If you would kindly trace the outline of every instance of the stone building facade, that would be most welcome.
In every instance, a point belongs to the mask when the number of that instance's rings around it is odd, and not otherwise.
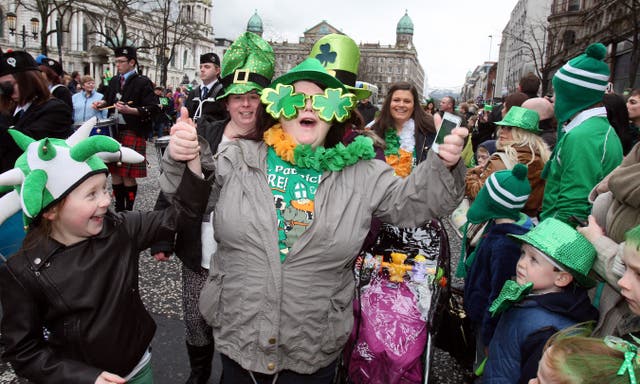
[[[168,41],[177,40],[177,44],[170,44],[172,49],[166,50],[157,40],[162,34],[162,14],[156,11],[138,10],[126,18],[129,39],[125,43],[141,47],[138,51],[139,71],[155,82],[160,82],[162,61],[169,59],[166,85],[171,86],[198,80],[199,54],[213,51],[215,44],[212,23],[212,0],[185,0],[168,2],[180,9],[181,20],[186,22],[199,33],[176,39],[176,31],[168,29]],[[63,67],[68,74],[74,71],[93,76],[98,82],[105,72],[114,73],[113,52],[106,44],[105,38],[92,32],[99,25],[105,26],[114,25],[113,14],[104,11],[109,8],[100,4],[109,0],[94,0],[90,2],[72,2],[71,7],[60,20],[55,14],[48,19],[48,33],[47,41],[48,51],[47,56],[57,59],[62,58]],[[21,35],[22,25],[26,24],[29,32],[29,21],[35,18],[41,23],[40,16],[35,10],[36,0],[23,0],[20,4],[14,0],[2,0],[0,4],[0,46],[4,49],[22,49],[23,39]],[[24,40],[26,50],[35,57],[41,53],[40,35],[36,40],[30,34]],[[15,13],[17,20],[16,25],[17,33],[11,35],[7,21],[7,13]],[[61,46],[59,48],[56,28],[56,20],[62,24]]]
[[[638,63],[640,59],[640,7],[637,0],[553,0],[549,19],[549,31],[547,48],[550,71],[553,74],[569,59],[582,53],[589,44],[596,42],[600,42],[606,45],[608,50],[607,61],[610,65],[612,74],[611,78],[616,92],[620,93],[630,85],[630,78],[635,71],[635,87],[640,87],[640,74],[638,70]]]

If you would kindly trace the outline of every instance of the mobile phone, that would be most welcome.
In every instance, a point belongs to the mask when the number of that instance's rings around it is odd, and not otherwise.
[[[444,143],[444,138],[451,133],[453,129],[459,127],[461,123],[461,117],[455,115],[448,112],[445,112],[443,116],[442,122],[440,126],[437,131],[436,138],[432,146],[433,151],[439,154],[439,145]]]
[[[573,222],[577,225],[581,227],[585,227],[588,226],[588,222],[574,215],[570,215],[572,216],[569,216],[569,220]]]

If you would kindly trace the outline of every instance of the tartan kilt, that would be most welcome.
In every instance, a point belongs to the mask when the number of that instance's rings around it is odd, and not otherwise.
[[[145,157],[145,161],[135,164],[124,163],[120,166],[117,166],[116,163],[108,163],[109,172],[123,177],[136,178],[142,178],[147,176],[147,162]],[[146,141],[144,137],[137,136],[135,132],[130,130],[124,130],[120,129],[117,134],[116,140],[117,140],[124,146],[132,149],[144,156],[146,153]]]

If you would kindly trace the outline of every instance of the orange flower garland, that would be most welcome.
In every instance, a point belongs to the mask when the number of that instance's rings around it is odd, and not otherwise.
[[[273,147],[277,155],[282,159],[290,163],[294,164],[294,150],[297,145],[286,132],[282,129],[280,125],[276,124],[264,133],[263,137],[266,144]]]
[[[401,148],[397,151],[399,155],[394,155],[396,154],[386,156],[386,162],[395,170],[395,174],[401,177],[406,177],[410,174],[412,169],[413,158],[413,154]]]

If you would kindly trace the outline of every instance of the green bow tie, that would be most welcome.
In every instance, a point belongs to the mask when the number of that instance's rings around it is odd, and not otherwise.
[[[508,309],[513,304],[519,302],[530,292],[533,287],[533,283],[529,282],[523,285],[518,284],[515,280],[507,280],[505,283],[500,293],[490,306],[489,311],[493,317]]]

